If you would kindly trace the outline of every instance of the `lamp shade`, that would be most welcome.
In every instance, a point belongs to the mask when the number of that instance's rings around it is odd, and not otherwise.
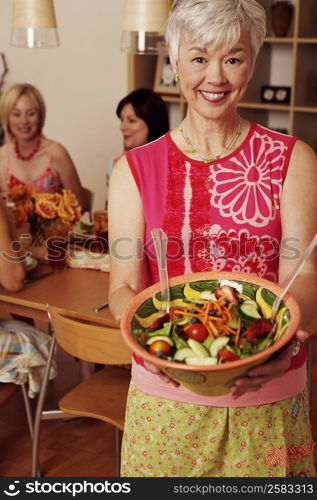
[[[13,12],[12,21],[11,46],[34,48],[32,47],[55,47],[59,45],[56,20],[53,0],[13,0]]]
[[[144,54],[156,54],[162,51],[164,38],[163,33],[169,10],[169,4],[168,0],[126,0],[122,28],[121,50],[125,52]]]

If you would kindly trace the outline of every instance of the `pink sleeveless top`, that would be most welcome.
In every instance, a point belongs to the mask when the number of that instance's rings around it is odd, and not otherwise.
[[[35,179],[29,182],[25,182],[14,175],[10,163],[10,158],[9,149],[6,144],[5,146],[3,146],[7,148],[7,164],[6,177],[7,189],[10,189],[15,186],[21,184],[31,187],[36,187],[40,192],[53,193],[60,191],[63,187],[61,179],[58,173],[51,167],[52,161],[50,154],[46,155],[48,156],[47,166],[43,173]]]
[[[170,277],[194,272],[224,270],[249,273],[274,281],[278,281],[279,245],[281,237],[280,198],[292,151],[296,138],[275,132],[252,122],[248,135],[238,149],[226,157],[208,164],[188,158],[176,147],[169,133],[157,140],[126,153],[127,159],[142,199],[145,222],[145,249],[152,283],[159,281],[157,266],[150,233],[153,228],[162,227],[168,237],[168,272]],[[302,391],[306,383],[306,355],[304,347],[298,345],[290,367],[284,375],[264,385],[259,391],[246,394],[234,401],[230,394],[217,397],[198,396],[181,386],[176,388],[161,381],[159,377],[150,373],[134,358],[132,370],[132,379],[139,388],[145,392],[170,399],[192,403],[216,406],[247,406],[274,402],[289,397]]]

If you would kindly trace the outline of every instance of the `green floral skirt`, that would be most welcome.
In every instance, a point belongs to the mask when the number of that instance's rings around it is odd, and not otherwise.
[[[309,420],[307,391],[295,396],[279,402],[251,407],[225,408],[188,404],[160,398],[143,393],[132,382],[129,392],[122,449],[121,476],[126,477],[271,477],[304,476],[315,477],[315,472],[313,452],[314,447]]]

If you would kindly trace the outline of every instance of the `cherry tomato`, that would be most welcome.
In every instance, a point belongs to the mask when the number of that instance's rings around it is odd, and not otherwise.
[[[170,344],[162,340],[157,340],[150,344],[149,351],[152,355],[158,355],[158,353],[162,353],[166,355],[169,355],[171,351],[171,347]]]
[[[200,342],[204,341],[207,337],[208,335],[208,331],[206,327],[201,323],[196,323],[192,324],[184,330],[187,336],[190,338]]]
[[[232,352],[227,349],[222,349],[219,353],[219,357],[222,361],[226,362],[235,361],[241,359],[236,354]]]

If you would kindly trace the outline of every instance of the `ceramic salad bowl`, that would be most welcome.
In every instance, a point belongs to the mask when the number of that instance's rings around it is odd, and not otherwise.
[[[132,351],[146,360],[154,364],[176,381],[196,394],[219,396],[229,392],[230,383],[236,377],[245,375],[249,369],[264,362],[291,340],[299,326],[300,320],[300,312],[296,301],[290,294],[286,294],[279,310],[276,328],[272,336],[270,318],[271,306],[280,289],[277,284],[259,277],[242,273],[220,272],[204,272],[175,277],[169,280],[171,302],[168,316],[161,311],[160,292],[160,283],[152,285],[136,295],[126,308],[121,318],[121,329],[125,340]]]

